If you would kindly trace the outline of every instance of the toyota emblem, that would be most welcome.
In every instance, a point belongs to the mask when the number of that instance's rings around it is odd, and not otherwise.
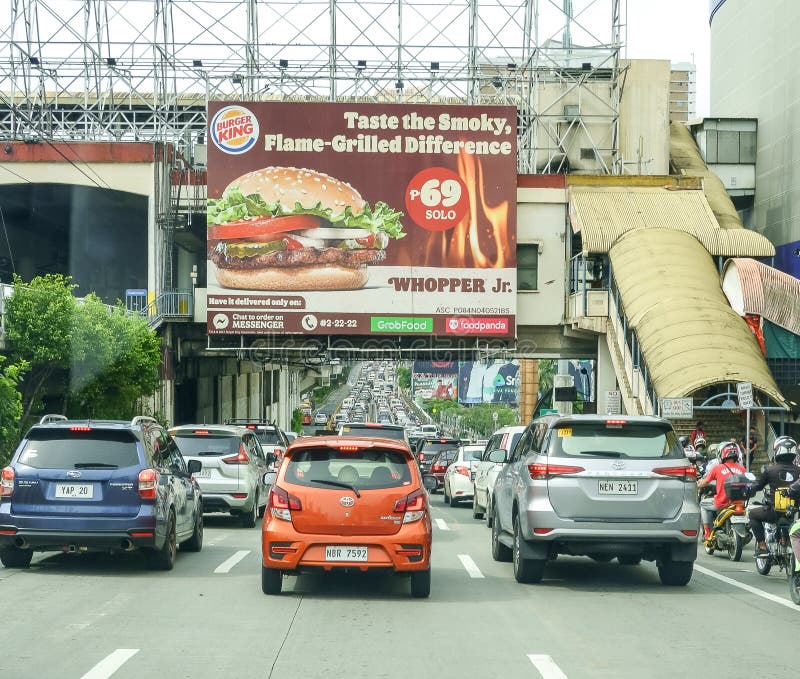
[[[612,463],[612,467],[617,470],[621,470],[625,467],[625,463],[622,461],[617,460],[619,461],[615,461]]]
[[[355,498],[349,496],[345,496],[340,498],[340,504],[346,508],[349,508],[355,505]]]
[[[81,476],[81,472],[76,470],[71,470],[66,473],[67,478],[80,478]]]

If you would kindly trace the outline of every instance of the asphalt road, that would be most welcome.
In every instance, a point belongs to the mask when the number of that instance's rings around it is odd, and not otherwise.
[[[800,609],[789,602],[785,577],[776,573],[764,578],[755,572],[750,546],[743,561],[735,564],[720,556],[700,555],[692,582],[684,588],[662,587],[653,563],[634,567],[559,556],[538,586],[516,584],[509,564],[491,560],[488,528],[472,519],[470,507],[445,507],[440,494],[433,496],[434,540],[432,596],[427,600],[410,599],[407,580],[390,576],[322,575],[285,579],[283,595],[268,598],[260,591],[260,531],[240,528],[235,518],[219,515],[207,516],[204,549],[199,553],[180,553],[173,572],[149,572],[141,555],[104,556],[37,555],[30,570],[0,569],[0,609],[3,615],[3,648],[0,658],[0,676],[4,679],[140,679],[144,677],[207,679],[265,679],[272,677],[375,679],[502,677],[506,679],[648,678],[703,675],[733,679],[755,676],[797,676],[796,648]]]

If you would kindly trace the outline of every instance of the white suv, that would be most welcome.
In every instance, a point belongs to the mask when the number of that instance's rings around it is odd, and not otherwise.
[[[525,429],[525,426],[508,426],[497,430],[490,438],[484,449],[484,453],[475,471],[473,494],[473,518],[477,519],[484,518],[487,526],[492,527],[492,496],[496,479],[505,462],[509,459],[516,444]]]

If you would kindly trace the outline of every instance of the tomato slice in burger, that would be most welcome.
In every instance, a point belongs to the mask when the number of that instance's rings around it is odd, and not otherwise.
[[[216,225],[208,225],[208,240],[245,240],[252,239],[261,240],[263,237],[295,230],[302,230],[318,228],[322,222],[321,218],[310,215],[289,215],[291,216],[273,217],[267,216]]]

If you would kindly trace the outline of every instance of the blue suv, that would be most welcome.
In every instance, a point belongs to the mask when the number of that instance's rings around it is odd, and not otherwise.
[[[154,418],[138,416],[129,421],[71,420],[59,415],[48,415],[28,431],[9,463],[0,474],[0,560],[5,567],[24,568],[29,567],[34,551],[87,552],[91,551],[120,552],[144,550],[149,567],[165,570],[173,569],[178,544],[183,550],[200,551],[203,539],[202,492],[192,475],[200,471],[202,464],[198,461],[185,462],[172,437]]]

